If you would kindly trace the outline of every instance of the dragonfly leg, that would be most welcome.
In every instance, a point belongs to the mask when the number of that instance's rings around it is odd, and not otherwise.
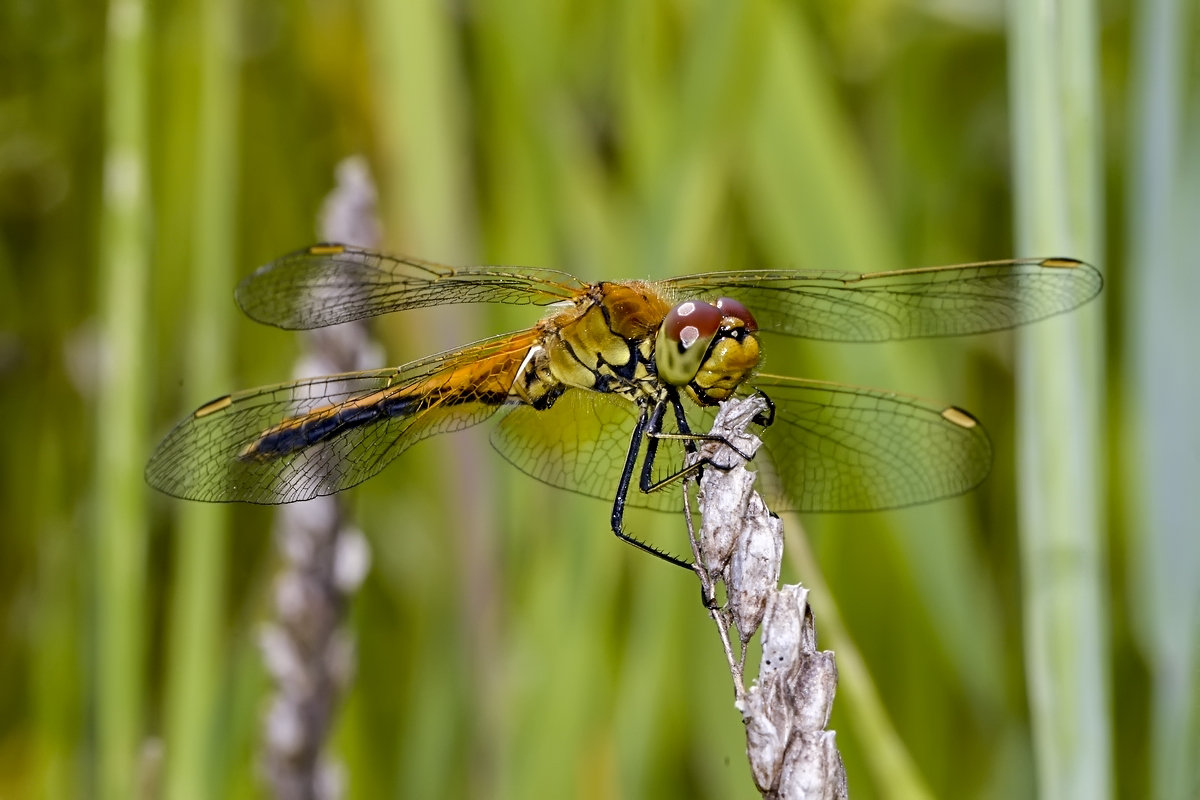
[[[776,407],[774,403],[768,395],[760,389],[756,389],[754,394],[762,398],[767,406],[766,412],[761,412],[754,417],[753,423],[761,426],[765,428],[773,424],[776,412]]]
[[[752,460],[752,455],[743,452],[723,436],[691,432],[680,398],[676,395],[669,399],[673,407],[679,432],[667,433],[661,431],[661,413],[657,418],[657,426],[653,417],[644,434],[648,437],[647,452],[639,482],[639,489],[645,493],[656,491],[701,472],[705,466],[712,466],[723,471],[730,469],[730,465],[721,464],[707,457],[701,458],[673,473],[655,481],[652,474],[659,441],[664,440],[682,441],[689,454],[697,452],[697,442],[711,442],[726,446],[745,461]],[[774,404],[763,394],[769,406],[767,416],[760,415],[754,419],[755,423],[765,426],[770,425],[774,418]]]
[[[695,568],[691,563],[670,554],[636,538],[625,532],[623,526],[623,516],[630,485],[643,438],[648,430],[661,425],[661,419],[665,409],[663,403],[657,403],[653,411],[643,406],[632,436],[629,449],[618,486],[611,517],[611,530],[618,538],[627,543],[666,562],[693,572]]]

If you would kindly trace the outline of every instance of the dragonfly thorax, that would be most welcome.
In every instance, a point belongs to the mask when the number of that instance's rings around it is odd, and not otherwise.
[[[514,393],[533,406],[547,407],[568,387],[621,395],[636,401],[661,398],[673,388],[683,390],[699,405],[713,405],[731,396],[758,365],[760,356],[755,317],[739,302],[723,297],[714,304],[696,300],[682,302],[672,307],[645,285],[635,282],[596,284],[570,308],[543,322],[538,345],[530,351],[514,385]]]
[[[567,388],[578,388],[621,395],[637,401],[662,391],[652,369],[653,334],[669,308],[659,296],[638,282],[595,284],[569,308],[542,323],[537,353],[521,372],[557,387],[558,395]],[[552,403],[557,395],[551,394],[548,399]],[[529,386],[530,394],[540,390]]]

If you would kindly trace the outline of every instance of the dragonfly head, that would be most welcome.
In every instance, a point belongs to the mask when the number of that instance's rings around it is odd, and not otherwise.
[[[729,397],[759,363],[760,352],[756,335],[757,323],[748,309],[738,301],[722,297],[714,304],[698,301],[687,301],[674,306],[664,318],[656,336],[655,361],[659,377],[670,385],[687,389],[695,401],[703,405],[713,405]]]

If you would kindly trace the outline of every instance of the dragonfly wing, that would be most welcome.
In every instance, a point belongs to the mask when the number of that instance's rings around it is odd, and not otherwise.
[[[507,408],[491,436],[492,445],[510,463],[533,477],[550,485],[613,502],[639,413],[636,405],[620,397],[582,390],[568,390],[549,408],[542,410],[521,406]],[[683,506],[679,492],[668,489],[647,494],[638,490],[636,472],[627,496],[627,505],[679,512]],[[666,442],[665,450],[675,450],[677,442]]]
[[[819,512],[880,510],[917,504],[966,492],[980,483],[990,470],[992,451],[986,432],[967,412],[891,392],[776,376],[762,376],[754,382],[776,405],[775,423],[761,434],[765,445],[755,463],[760,476],[759,487],[773,509]],[[637,407],[619,398],[574,389],[564,394],[551,408],[540,411],[527,406],[505,408],[501,422],[492,433],[492,444],[506,459],[526,473],[550,485],[611,501],[615,495],[636,420]],[[682,503],[676,483],[649,494],[637,490],[645,443],[627,498],[627,505],[678,512]],[[661,440],[652,473],[655,481],[676,474],[684,465],[685,449],[678,440]],[[688,405],[688,423],[693,434],[708,432],[717,408]],[[677,431],[670,419],[664,421],[664,433]]]
[[[759,376],[754,383],[776,406],[775,422],[761,434],[767,459],[756,458],[764,493],[772,509],[812,512],[867,511],[901,507],[961,494],[977,486],[989,473],[992,457],[991,443],[982,426],[966,412],[897,393],[777,376]]]
[[[720,272],[670,278],[658,284],[673,300],[713,298],[724,294],[743,302],[755,316],[761,329],[814,339],[861,342],[980,333],[1014,327],[1073,309],[1095,296],[1103,286],[1100,273],[1091,265],[1071,259],[1021,259],[861,274],[816,271],[754,270]]]
[[[322,244],[303,249],[266,264],[241,282],[236,291],[236,300],[245,313],[257,321],[287,329],[310,329],[406,309],[445,304],[470,303],[495,303],[545,305],[573,298],[584,286],[569,274],[547,269],[508,267],[452,267],[418,259],[390,256],[338,244]]]
[[[307,379],[237,393],[206,404],[175,427],[154,451],[145,472],[149,485],[180,498],[215,502],[240,501],[263,504],[287,503],[341,491],[370,478],[411,445],[430,436],[475,425],[491,416],[507,399],[507,389],[535,334],[525,332],[491,339],[396,368]]]

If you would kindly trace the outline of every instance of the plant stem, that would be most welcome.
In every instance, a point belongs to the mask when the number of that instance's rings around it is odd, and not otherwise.
[[[1031,326],[1018,332],[1018,506],[1023,572],[1026,666],[1039,797],[1101,799],[1110,795],[1112,779],[1107,627],[1104,519],[1102,509],[1101,399],[1103,395],[1101,305],[1095,304],[1073,314]],[[1097,29],[1093,4],[1085,0],[1018,0],[1010,5],[1010,51],[1016,197],[1016,249],[1019,254],[1073,255],[1095,262],[1101,254],[1100,121],[1096,87]]]
[[[200,73],[197,149],[192,178],[196,197],[187,320],[188,351],[185,367],[191,392],[204,399],[229,389],[232,346],[230,292],[234,282],[237,180],[237,117],[239,78],[233,49],[237,8],[231,0],[214,0],[200,5]],[[215,785],[212,753],[222,655],[220,628],[225,591],[225,563],[229,510],[225,505],[189,503],[180,505],[174,551],[174,582],[171,602],[165,718],[167,749],[164,795],[175,800],[210,797],[220,793]]]
[[[96,713],[97,797],[123,799],[135,796],[139,739],[143,723],[144,597],[146,514],[141,458],[145,440],[147,381],[145,366],[146,290],[149,257],[146,103],[146,11],[140,0],[115,0],[108,8],[108,57],[106,65],[104,199],[101,234],[102,350],[105,355],[97,404],[96,477],[97,704]]]

